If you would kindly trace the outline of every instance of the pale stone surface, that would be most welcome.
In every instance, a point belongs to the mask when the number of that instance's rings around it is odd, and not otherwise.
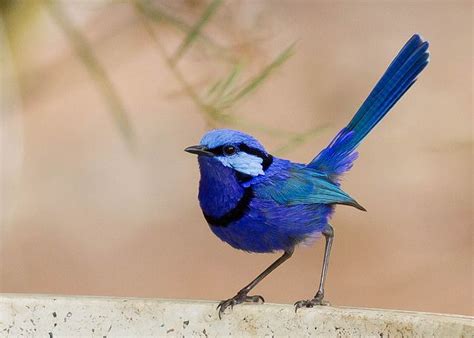
[[[474,318],[466,316],[421,313],[373,309],[322,307],[311,309],[302,309],[295,315],[294,306],[275,304],[237,306],[220,321],[217,316],[216,303],[200,301],[124,298],[113,298],[41,295],[3,294],[0,298],[0,336],[80,336],[193,336],[212,337],[233,335],[240,336],[335,336],[339,337],[350,336],[403,337],[421,336],[428,337],[474,337]]]

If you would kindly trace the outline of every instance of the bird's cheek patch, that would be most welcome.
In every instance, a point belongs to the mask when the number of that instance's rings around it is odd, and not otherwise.
[[[240,152],[232,156],[224,157],[216,157],[223,165],[231,168],[242,173],[252,176],[264,175],[264,172],[262,166],[263,161],[260,157],[248,154],[244,152]]]

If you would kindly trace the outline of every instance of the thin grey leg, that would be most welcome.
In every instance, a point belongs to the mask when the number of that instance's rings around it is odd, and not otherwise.
[[[334,231],[333,227],[328,223],[322,233],[325,238],[325,249],[322,268],[319,287],[317,292],[313,299],[309,300],[305,300],[299,301],[295,303],[295,311],[302,307],[312,307],[316,305],[329,305],[328,301],[324,301],[324,290],[327,273],[329,264],[329,260],[333,241],[334,237]]]
[[[292,249],[285,251],[283,255],[279,258],[260,274],[251,282],[246,286],[239,291],[235,296],[229,299],[220,302],[218,306],[219,313],[219,319],[227,308],[245,302],[264,302],[264,298],[259,295],[252,296],[248,296],[248,293],[262,280],[284,262],[290,258],[294,251],[294,247]]]

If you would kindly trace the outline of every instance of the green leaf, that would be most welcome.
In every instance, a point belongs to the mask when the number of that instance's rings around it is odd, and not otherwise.
[[[209,98],[214,97],[213,104],[217,102],[231,90],[239,76],[243,68],[242,63],[239,63],[234,65],[234,66],[227,77],[220,80],[215,83],[208,91],[207,95]]]
[[[89,72],[108,105],[113,118],[117,127],[129,146],[133,149],[135,135],[126,109],[119,94],[116,90],[105,69],[95,55],[92,48],[82,32],[75,27],[61,6],[60,2],[49,0],[44,2],[52,17],[58,26],[64,33],[81,61]]]
[[[175,53],[172,59],[174,64],[180,59],[195,40],[198,36],[203,27],[208,23],[210,19],[218,8],[222,3],[222,0],[213,0],[207,7],[204,12],[196,23],[188,33],[186,37],[185,37]]]
[[[232,105],[239,100],[251,93],[263,83],[269,76],[272,72],[280,66],[293,55],[294,42],[276,57],[275,60],[268,65],[257,75],[251,79],[238,90],[234,93],[231,93],[227,99],[222,102],[222,107],[228,107]]]

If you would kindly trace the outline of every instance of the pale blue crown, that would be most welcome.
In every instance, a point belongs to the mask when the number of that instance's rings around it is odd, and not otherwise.
[[[236,130],[226,129],[215,129],[206,133],[201,140],[200,144],[210,149],[225,145],[230,144],[234,145],[243,143],[249,147],[257,149],[267,153],[264,147],[253,137],[245,133]]]

